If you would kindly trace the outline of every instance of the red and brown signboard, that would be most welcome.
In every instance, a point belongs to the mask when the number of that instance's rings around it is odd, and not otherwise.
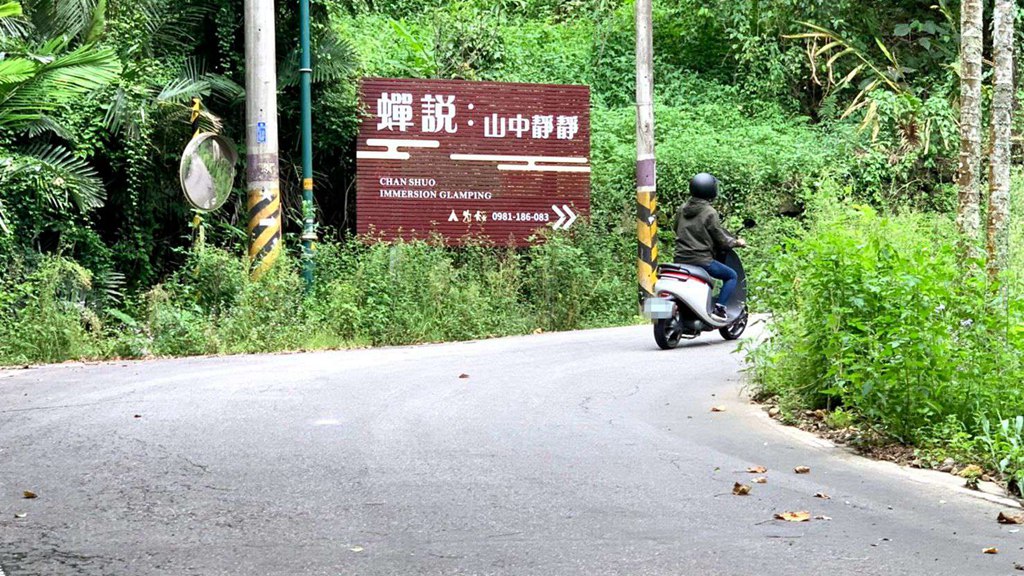
[[[451,243],[482,236],[501,244],[525,245],[538,228],[568,229],[589,210],[590,149],[589,88],[585,86],[518,84],[440,80],[366,79],[361,83],[360,98],[367,115],[362,121],[357,144],[357,231],[385,238],[424,238],[438,233]]]

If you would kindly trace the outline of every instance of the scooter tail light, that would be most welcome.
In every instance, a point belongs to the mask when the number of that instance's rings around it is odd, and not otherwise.
[[[672,294],[666,291],[661,291],[656,294],[660,297],[670,297],[671,295]]]

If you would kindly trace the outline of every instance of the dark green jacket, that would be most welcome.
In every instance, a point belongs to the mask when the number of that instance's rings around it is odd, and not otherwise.
[[[720,217],[709,201],[691,197],[689,201],[679,209],[676,215],[675,226],[676,239],[674,261],[678,263],[705,265],[710,264],[718,250],[734,247],[737,241],[723,229],[720,223]]]

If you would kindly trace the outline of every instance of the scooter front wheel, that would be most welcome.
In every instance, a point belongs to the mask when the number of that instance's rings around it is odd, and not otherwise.
[[[719,329],[720,335],[726,340],[737,340],[744,332],[748,322],[748,313],[746,309],[744,309],[738,318],[731,324]]]

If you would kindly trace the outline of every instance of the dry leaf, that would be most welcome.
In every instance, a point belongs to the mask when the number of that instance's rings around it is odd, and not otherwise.
[[[461,379],[468,379],[470,375],[463,373],[459,375],[460,380]]]
[[[355,546],[350,548],[350,550],[353,552],[361,552],[365,549],[363,547],[359,546]]]
[[[14,516],[17,519],[22,519],[26,517],[28,515],[25,513],[15,513]]]
[[[790,512],[776,513],[774,516],[775,519],[790,522],[805,522],[811,519],[810,513],[806,511],[800,511],[796,512]]]
[[[726,411],[726,407],[722,405],[716,405],[711,408],[711,412],[722,412]]]
[[[998,549],[994,547],[988,547],[990,548],[986,548],[981,551],[985,554],[998,554]]]
[[[828,516],[824,515],[819,515],[814,517],[815,520],[830,521],[832,520],[832,518]]]
[[[141,414],[134,414],[133,418],[138,419],[142,417]]]
[[[26,490],[24,491],[23,492],[23,498],[28,499],[34,499],[38,497],[37,494],[31,491],[27,490]]]
[[[767,478],[765,477],[757,477],[753,479],[752,478],[752,482],[759,484],[763,484],[767,483]]]
[[[748,473],[757,474],[762,474],[767,472],[767,468],[766,468],[762,466],[755,466],[753,467],[749,467],[747,470]]]
[[[1020,515],[1010,514],[1004,512],[1000,512],[996,520],[1001,524],[1024,524],[1024,515]]]
[[[807,474],[811,471],[809,467],[805,466],[798,466],[794,468],[794,472],[798,474]]]
[[[817,492],[819,493],[815,493],[814,497],[816,498],[823,499],[831,499],[831,497],[825,493],[821,492]]]
[[[732,493],[738,496],[744,496],[749,494],[751,490],[751,486],[742,484],[737,481],[734,485]]]

